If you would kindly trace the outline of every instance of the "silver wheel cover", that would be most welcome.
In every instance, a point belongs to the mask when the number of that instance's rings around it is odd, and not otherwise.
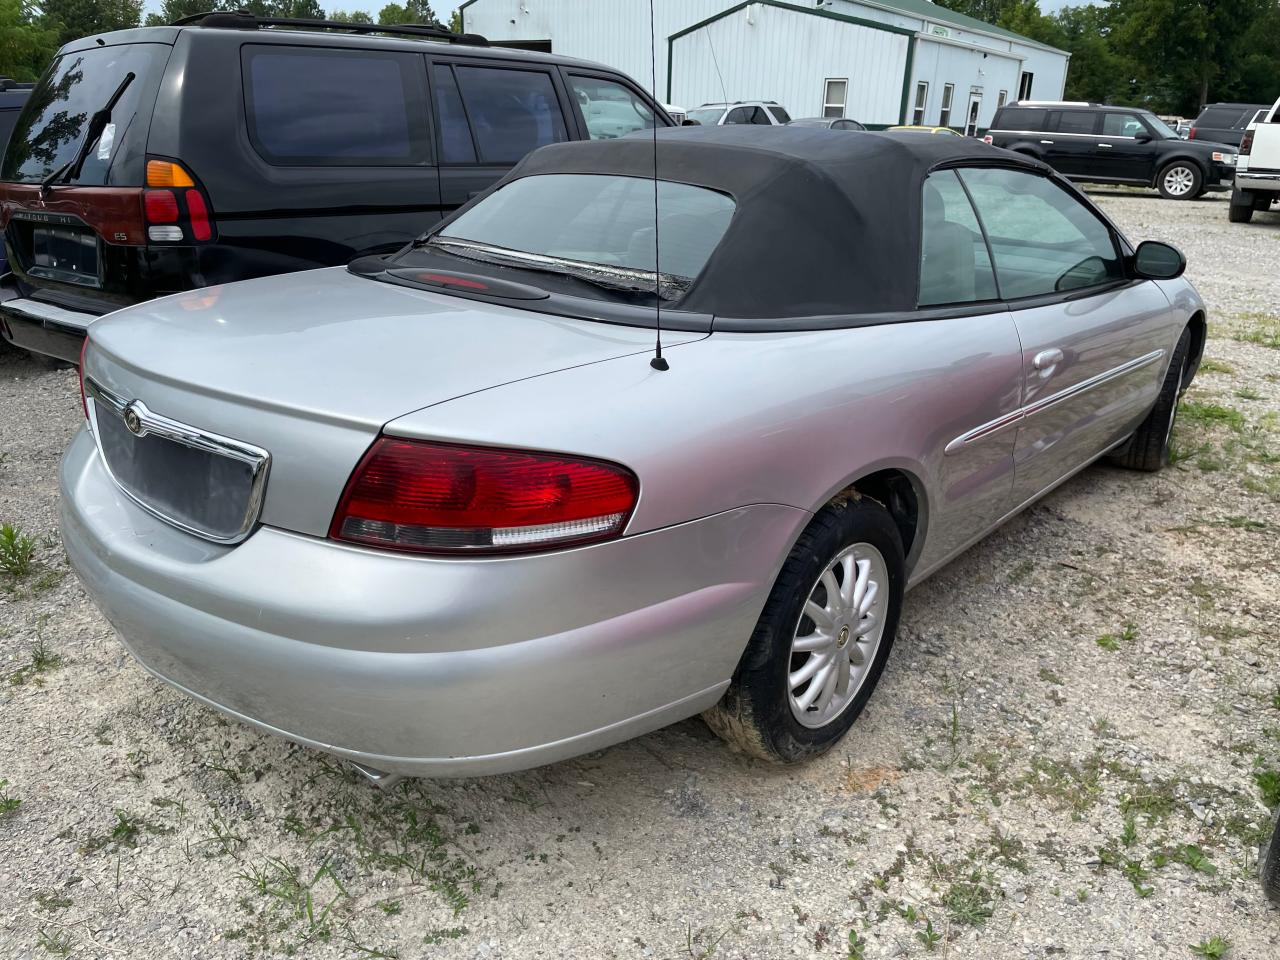
[[[847,709],[864,684],[879,649],[888,612],[889,585],[887,564],[879,550],[867,543],[856,543],[842,550],[820,576],[811,589],[796,626],[791,645],[787,685],[790,708],[795,719],[806,728],[820,728],[834,721]]]

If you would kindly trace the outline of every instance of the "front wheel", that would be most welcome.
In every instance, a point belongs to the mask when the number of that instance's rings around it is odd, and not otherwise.
[[[1183,391],[1192,331],[1188,328],[1183,331],[1175,348],[1160,392],[1153,407],[1147,417],[1122,448],[1111,454],[1109,458],[1112,463],[1126,468],[1148,472],[1157,472],[1169,463],[1171,437],[1176,418],[1178,403]]]
[[[868,702],[889,657],[901,609],[904,580],[903,548],[900,533],[885,507],[856,493],[825,507],[814,517],[785,562],[723,700],[703,715],[710,728],[731,744],[753,756],[787,764],[826,752],[846,733]]]
[[[1200,192],[1203,178],[1199,168],[1191,161],[1174,161],[1161,170],[1157,178],[1157,186],[1162,196],[1171,199],[1187,200],[1192,199]]]

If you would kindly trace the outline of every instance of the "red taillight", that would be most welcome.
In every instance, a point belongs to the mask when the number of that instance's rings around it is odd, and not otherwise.
[[[1254,141],[1255,131],[1251,130],[1246,130],[1243,135],[1240,143],[1239,152],[1240,155],[1249,155]]]
[[[176,161],[160,159],[149,159],[146,166],[147,186],[144,196],[144,210],[147,223],[146,237],[149,242],[159,244],[206,242],[213,239],[213,224],[208,200],[189,171]]]
[[[89,342],[88,336],[86,336],[82,344],[80,353],[78,366],[80,393],[82,401],[82,406],[86,419],[89,420],[89,414],[87,406],[87,399],[84,382],[85,376],[84,368],[85,356]]]
[[[333,539],[389,549],[427,553],[494,553],[546,549],[607,539],[621,534],[637,500],[638,482],[633,473],[618,465],[569,456],[381,437],[372,445],[350,478],[329,530]]]
[[[1196,139],[1196,126],[1191,126],[1188,131],[1188,139],[1191,140]]]
[[[207,206],[202,195],[196,189],[189,189],[184,192],[194,238],[198,241],[206,241],[211,239],[211,226]]]
[[[180,212],[176,196],[170,190],[147,190],[144,196],[145,211],[148,222],[154,224],[169,224],[178,222]]]
[[[982,139],[984,143],[989,145],[993,145],[994,139],[992,135],[988,134],[989,135],[984,135]]]

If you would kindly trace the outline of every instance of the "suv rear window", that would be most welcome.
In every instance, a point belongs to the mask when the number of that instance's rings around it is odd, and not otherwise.
[[[992,126],[1002,130],[1017,130],[1040,131],[1044,125],[1046,111],[1042,109],[1007,107],[1000,110],[997,122]]]
[[[1207,107],[1194,123],[1199,126],[1222,129],[1231,129],[1241,120],[1245,111],[1239,107]],[[1253,110],[1249,110],[1250,116]]]
[[[534,255],[631,270],[654,271],[655,186],[652,179],[610,175],[572,174],[546,174],[514,180],[457,217],[436,235],[441,241],[452,238]],[[736,206],[729,196],[706,188],[661,180],[657,199],[661,273],[689,280],[697,277],[724,235]]]
[[[33,90],[14,127],[0,172],[0,179],[23,182],[39,182],[74,158],[93,113],[103,108],[130,72],[135,75],[112,111],[111,122],[88,153],[76,184],[100,186],[106,184],[114,158],[119,155],[126,135],[136,137],[139,144],[145,143],[150,117],[135,117],[139,107],[154,91],[172,48],[165,44],[143,43],[100,47],[68,53],[57,58]]]
[[[242,52],[245,97],[250,137],[257,152],[270,163],[282,165],[413,165],[427,162],[428,138],[422,61],[416,56],[391,52],[259,45],[246,45]]]

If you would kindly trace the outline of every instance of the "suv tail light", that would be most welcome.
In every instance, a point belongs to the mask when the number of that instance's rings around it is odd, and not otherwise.
[[[1189,128],[1188,133],[1188,139],[1192,140],[1196,139],[1196,128],[1194,125]]]
[[[147,188],[144,193],[144,209],[146,216],[148,241],[161,243],[206,242],[212,239],[212,220],[207,199],[192,175],[179,162],[150,158],[146,165]]]
[[[517,450],[463,446],[382,436],[371,446],[350,478],[329,529],[332,539],[392,550],[438,554],[468,554],[524,552],[594,542],[620,536],[636,504],[639,485],[634,473],[619,465],[582,458]]]
[[[1249,155],[1254,141],[1255,130],[1246,130],[1243,135],[1240,143],[1239,150],[1239,155]]]
[[[991,134],[987,134],[982,137],[982,141],[986,144],[991,145],[994,143],[994,139]]]

